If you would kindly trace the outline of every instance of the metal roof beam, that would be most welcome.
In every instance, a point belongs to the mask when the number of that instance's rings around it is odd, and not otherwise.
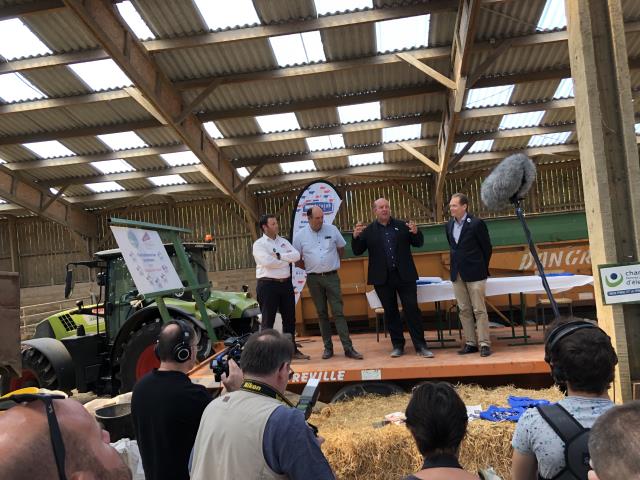
[[[63,225],[84,236],[93,237],[97,236],[97,218],[81,209],[70,205],[66,200],[58,198],[51,201],[52,194],[43,188],[0,165],[0,197],[13,204],[28,210],[42,217]]]
[[[65,0],[65,4],[74,12],[128,77],[132,80],[141,93],[159,114],[163,117],[182,140],[199,159],[211,175],[228,195],[241,205],[252,218],[256,216],[257,206],[255,198],[245,189],[234,193],[234,187],[242,181],[229,162],[221,156],[220,152],[205,131],[199,120],[193,115],[188,115],[180,124],[174,121],[183,111],[183,100],[181,96],[163,72],[159,68],[141,43],[122,22],[111,3],[103,0]]]

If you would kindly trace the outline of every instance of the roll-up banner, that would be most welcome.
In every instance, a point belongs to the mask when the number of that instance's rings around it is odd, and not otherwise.
[[[304,228],[308,228],[308,223],[306,212],[310,207],[318,206],[324,211],[324,224],[333,224],[338,211],[342,202],[342,200],[335,188],[330,182],[324,181],[316,181],[306,186],[299,195],[296,201],[296,207],[293,212],[290,237],[292,241],[297,232]],[[297,303],[306,282],[306,271],[293,265],[292,282],[294,287],[296,304]]]

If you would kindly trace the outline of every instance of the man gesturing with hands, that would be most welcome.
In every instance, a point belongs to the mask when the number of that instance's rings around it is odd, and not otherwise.
[[[411,246],[418,247],[423,246],[424,240],[414,221],[405,222],[392,218],[389,202],[384,198],[380,198],[373,203],[373,210],[376,220],[366,226],[360,221],[353,230],[352,248],[354,255],[360,255],[369,250],[368,273],[368,284],[373,285],[382,305],[393,348],[390,357],[398,357],[404,354],[405,339],[403,333],[403,326],[396,299],[399,295],[413,345],[418,355],[427,358],[433,358],[433,353],[427,349],[420,311],[418,307],[416,282],[418,276],[411,252]]]

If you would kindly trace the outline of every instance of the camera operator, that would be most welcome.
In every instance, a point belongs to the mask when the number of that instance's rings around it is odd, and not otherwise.
[[[189,480],[188,464],[190,453],[196,436],[202,413],[211,400],[211,396],[203,386],[192,383],[187,374],[195,366],[198,340],[194,328],[189,322],[181,320],[173,320],[162,326],[155,351],[161,363],[159,368],[150,372],[137,382],[133,390],[132,399],[132,415],[146,478],[148,480]],[[229,378],[223,378],[225,387],[229,390],[238,389],[242,381],[242,374],[235,362],[230,361]]]
[[[203,480],[211,478],[227,479],[284,478],[295,480],[322,480],[335,478],[329,465],[320,448],[321,440],[305,421],[303,412],[295,408],[283,395],[290,377],[293,346],[291,341],[275,330],[266,329],[249,337],[242,353],[240,366],[244,375],[244,382],[239,390],[222,395],[213,401],[204,411],[194,446],[191,476],[192,480]]]

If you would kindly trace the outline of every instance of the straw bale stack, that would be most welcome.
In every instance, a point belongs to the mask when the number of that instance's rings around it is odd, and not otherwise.
[[[404,394],[389,397],[367,396],[328,406],[310,418],[310,422],[318,427],[325,440],[322,448],[339,480],[385,480],[400,479],[419,470],[422,460],[411,436],[405,426],[391,425],[375,428],[374,423],[380,423],[386,414],[398,411],[404,412],[410,396]],[[511,479],[510,464],[512,450],[510,444],[516,423],[508,422],[497,423],[480,420],[469,422],[467,434],[460,451],[460,460],[465,469],[472,471],[492,466],[503,479]],[[524,396],[558,401],[563,395],[555,388],[536,390],[517,389],[511,386],[488,389],[467,385],[459,385],[455,388],[467,406],[481,404],[485,410],[490,404],[508,406],[507,399],[509,395]]]

